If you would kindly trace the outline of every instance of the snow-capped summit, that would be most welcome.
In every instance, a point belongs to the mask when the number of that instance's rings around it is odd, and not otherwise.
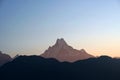
[[[57,39],[55,46],[63,47],[68,45],[67,44],[63,38],[59,39]]]

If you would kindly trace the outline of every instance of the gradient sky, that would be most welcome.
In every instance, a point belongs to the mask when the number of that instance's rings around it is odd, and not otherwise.
[[[57,38],[61,38],[61,37],[65,39],[67,43],[77,49],[85,48],[88,53],[98,56],[101,55],[108,55],[116,57],[120,57],[120,1],[118,0],[0,0],[0,50],[4,52],[13,56],[17,54],[40,54],[44,52],[48,47],[54,44]]]

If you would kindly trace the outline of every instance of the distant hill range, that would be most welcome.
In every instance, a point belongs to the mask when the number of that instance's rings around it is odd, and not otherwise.
[[[87,53],[84,49],[78,50],[74,49],[66,43],[64,39],[62,37],[61,39],[57,39],[56,43],[54,44],[56,45],[52,45],[54,46],[47,48],[49,49],[45,51],[41,56],[45,58],[54,58],[62,62],[66,61],[69,62],[74,62],[78,60],[81,60],[90,58],[94,57],[94,56]]]
[[[0,66],[1,66],[6,63],[12,60],[12,59],[9,55],[5,54],[0,51]]]

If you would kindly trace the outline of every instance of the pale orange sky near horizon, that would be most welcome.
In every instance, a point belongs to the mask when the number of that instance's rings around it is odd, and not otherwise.
[[[81,42],[79,41],[81,40],[75,41],[77,40],[71,41],[64,40],[67,42],[68,46],[69,45],[75,49],[80,50],[81,49],[85,49],[87,53],[88,52],[90,54],[95,55],[93,56],[98,56],[107,55],[113,57],[120,57],[120,53],[119,55],[120,49],[119,48],[120,46],[116,46],[117,42],[115,45],[115,43],[113,44],[109,44],[109,42],[106,42],[106,45],[100,44],[96,45],[92,45],[92,40],[90,45],[89,43],[88,45],[87,41],[86,44],[84,44]],[[39,46],[37,47],[38,46],[34,47],[34,49],[31,48],[31,49],[26,50],[26,53],[24,50],[23,52],[18,50],[18,52],[13,53],[9,54],[13,57],[17,54],[22,55],[39,55],[43,53],[44,53],[44,51],[48,49],[49,46],[53,46],[56,42],[54,39],[55,42],[51,41],[50,44],[46,45],[44,45],[44,46],[40,48]],[[113,47],[117,47],[115,48],[113,50]]]

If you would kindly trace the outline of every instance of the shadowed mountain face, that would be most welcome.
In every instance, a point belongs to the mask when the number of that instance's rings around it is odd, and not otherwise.
[[[107,56],[103,56],[96,58],[92,58],[75,62],[73,63],[64,62],[60,62],[54,59],[46,59],[42,57],[36,56],[19,56],[12,61],[4,65],[0,68],[0,80],[34,80],[120,80],[120,59],[112,59],[112,58]]]
[[[0,66],[6,63],[7,62],[11,61],[12,59],[9,55],[5,54],[3,54],[0,50]]]
[[[66,61],[69,62],[74,62],[78,60],[88,59],[89,58],[93,57],[93,56],[87,53],[84,49],[78,50],[74,49],[65,42],[64,39],[57,39],[56,44],[51,47],[47,48],[49,49],[45,51],[41,56],[45,58],[54,58],[62,62]]]

